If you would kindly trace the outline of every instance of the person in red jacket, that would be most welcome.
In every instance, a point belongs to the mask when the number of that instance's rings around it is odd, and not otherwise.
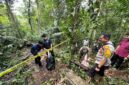
[[[118,69],[119,69],[124,60],[125,59],[129,58],[129,33],[127,33],[123,39],[122,39],[117,47],[113,56],[111,59],[111,65],[114,66],[115,64],[115,68]]]

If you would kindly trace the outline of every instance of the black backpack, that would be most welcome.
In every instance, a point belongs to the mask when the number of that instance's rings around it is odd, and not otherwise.
[[[48,56],[46,60],[46,66],[47,70],[49,70],[50,71],[55,69],[55,59],[53,55],[52,56],[51,52],[48,52],[47,54]]]

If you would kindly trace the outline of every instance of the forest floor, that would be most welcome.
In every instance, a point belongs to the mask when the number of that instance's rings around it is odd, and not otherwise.
[[[69,69],[67,69],[66,65],[62,64],[63,65],[59,64],[57,65],[61,65],[54,70],[52,71],[46,71],[48,70],[44,68],[40,68],[40,69],[37,67],[33,65],[33,68],[35,68],[35,70],[32,74],[32,76],[34,80],[33,83],[31,80],[29,84],[30,85],[89,85],[85,83],[87,82],[84,80],[71,70]]]
[[[57,58],[56,59],[56,66],[55,70],[51,71],[48,71],[45,66],[46,63],[43,57],[42,58],[41,60],[43,67],[40,68],[38,65],[36,65],[34,61],[30,62],[27,66],[27,70],[31,70],[31,76],[27,77],[28,84],[26,85],[96,85],[96,83],[92,82],[94,83],[88,84],[88,78],[87,80],[88,76],[86,79],[81,78],[78,74],[78,73],[73,70],[69,68],[67,64],[62,63],[61,59]],[[103,83],[105,83],[100,85],[129,85],[129,72],[126,68],[126,70],[115,70],[112,68],[110,68],[108,72],[106,74],[106,78],[105,78]],[[23,60],[27,59],[30,54],[30,49],[25,48],[25,49],[21,50],[23,51],[22,55],[21,60]],[[8,80],[10,79],[13,74],[15,74],[15,71],[9,78],[9,74],[8,76]],[[127,82],[122,84],[121,84],[121,80],[125,82]],[[87,73],[83,74],[87,76]],[[59,52],[58,50],[57,52]]]
[[[30,80],[29,85],[90,85],[92,84],[88,84],[88,79],[85,80],[83,79],[72,70],[67,67],[69,65],[65,64],[64,64],[60,61],[58,61],[59,59],[56,60],[56,69],[52,71],[48,71],[45,66],[46,63],[45,62],[44,58],[42,57],[41,61],[43,65],[43,67],[41,68],[37,65],[33,62],[35,61],[32,62],[28,65],[30,69],[34,69],[33,70],[32,74],[33,80],[34,81]],[[121,79],[129,83],[129,72],[126,70],[113,70],[112,68],[106,73],[106,77],[109,78]]]
[[[29,66],[31,69],[34,69],[32,73],[32,76],[34,80],[33,83],[30,79],[29,85],[88,85],[87,82],[88,81],[86,81],[80,77],[73,71],[69,69],[68,69],[66,64],[62,64],[61,62],[58,62],[56,66],[56,69],[52,71],[48,71],[45,67],[45,62],[44,65],[42,68],[40,68],[36,65],[35,64],[33,61]],[[41,61],[44,62],[44,60]]]
[[[68,68],[68,65],[63,63],[59,60],[57,58],[56,62],[56,66],[55,70],[49,71],[47,70],[45,66],[46,64],[44,57],[41,57],[41,61],[43,66],[41,67],[38,66],[38,64],[37,66],[33,60],[32,62],[28,64],[28,68],[31,70],[32,74],[32,78],[29,78],[28,80],[28,84],[31,85],[88,85],[87,82],[88,81],[86,81],[77,75],[75,72]],[[23,55],[25,55],[25,57],[21,59],[25,59],[27,58],[26,54],[30,52],[29,51],[27,48],[26,51],[24,49]]]

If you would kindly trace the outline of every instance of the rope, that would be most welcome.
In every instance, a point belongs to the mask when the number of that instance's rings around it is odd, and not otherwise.
[[[2,72],[0,72],[0,77],[1,77],[19,68],[20,67],[27,65],[28,63],[32,61],[39,56],[41,56],[47,52],[53,49],[54,48],[58,47],[59,46],[68,41],[69,40],[66,40],[58,44],[53,47],[42,52],[35,56],[31,57],[24,61],[6,70]]]

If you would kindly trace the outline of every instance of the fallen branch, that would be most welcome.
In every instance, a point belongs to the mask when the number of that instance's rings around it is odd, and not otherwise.
[[[75,61],[71,61],[69,62],[74,64],[85,71],[88,71],[90,69],[81,64]]]

